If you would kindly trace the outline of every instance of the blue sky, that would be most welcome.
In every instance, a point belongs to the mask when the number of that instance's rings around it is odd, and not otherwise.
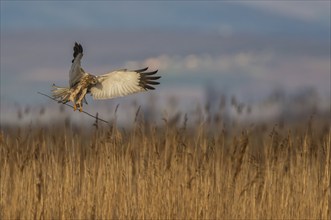
[[[279,88],[291,93],[307,88],[313,88],[322,96],[330,96],[330,1],[207,1],[154,2],[146,1],[137,2],[73,1],[69,2],[59,1],[1,1],[1,107],[13,103],[28,104],[35,103],[42,104],[45,100],[36,95],[36,91],[48,92],[51,84],[66,85],[68,78],[73,44],[76,40],[83,44],[85,53],[82,64],[86,70],[97,75],[118,68],[140,68],[146,65],[159,70],[163,78],[158,93],[187,97],[203,97],[207,87],[214,87],[217,92],[237,96],[245,100],[260,99]]]
[[[276,33],[277,31],[298,34],[309,34],[307,31],[307,25],[312,31],[310,34],[326,34],[329,26],[329,1],[324,1],[298,2],[294,1],[289,3],[273,1],[263,2],[255,1],[213,2],[191,1],[171,2],[163,1],[159,2],[141,1],[136,2],[132,1],[127,2],[83,1],[79,2],[75,1],[54,1],[50,2],[44,1],[2,1],[1,8],[2,20],[1,25],[4,30],[23,29],[72,29],[77,30],[86,29],[148,29],[152,28],[159,29],[197,29],[200,31],[217,31],[226,25],[240,32]]]

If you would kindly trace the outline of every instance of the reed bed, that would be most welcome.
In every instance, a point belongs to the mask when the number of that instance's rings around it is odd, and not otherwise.
[[[278,125],[273,123],[261,124],[226,124],[219,120],[213,124],[203,119],[188,127],[186,122],[191,119],[187,115],[184,119],[164,120],[164,124],[160,125],[138,118],[130,128],[122,128],[114,121],[109,127],[98,124],[88,127],[81,127],[69,122],[59,122],[50,126],[26,126],[2,127],[0,139],[0,219],[330,219],[331,204],[330,200],[331,134],[328,122],[309,119],[296,123]]]

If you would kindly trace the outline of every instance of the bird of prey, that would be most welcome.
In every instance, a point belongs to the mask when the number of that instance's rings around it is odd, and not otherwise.
[[[161,78],[160,76],[155,76],[158,70],[147,72],[148,67],[136,70],[130,70],[124,69],[116,70],[106,74],[98,76],[85,72],[81,66],[81,60],[83,56],[83,47],[75,41],[72,65],[69,74],[69,87],[60,87],[53,85],[52,94],[53,98],[62,103],[72,102],[74,106],[74,112],[77,108],[82,112],[83,100],[87,103],[84,96],[89,93],[92,95],[93,99],[109,99],[129,95],[131,94],[156,89],[151,85],[158,85],[159,83],[157,80]]]

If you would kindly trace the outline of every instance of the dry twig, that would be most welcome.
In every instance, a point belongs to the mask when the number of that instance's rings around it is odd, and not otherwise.
[[[108,124],[110,124],[108,121],[104,120],[97,116],[95,116],[85,111],[82,111],[82,113],[84,113],[89,116],[96,119],[98,122],[98,120]],[[37,93],[39,94],[49,98],[49,99],[53,99],[52,100],[67,106],[72,108],[74,107],[70,105],[70,104],[58,102],[57,100],[52,97],[40,92]]]

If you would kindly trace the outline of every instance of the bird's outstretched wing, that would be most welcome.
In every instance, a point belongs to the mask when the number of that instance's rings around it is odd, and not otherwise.
[[[77,83],[78,83],[83,76],[86,75],[85,71],[82,69],[81,64],[81,60],[83,56],[83,49],[81,45],[76,42],[75,43],[73,50],[74,49],[72,64],[69,74],[69,83],[70,87],[72,87]]]
[[[145,72],[148,68],[143,69],[130,71],[125,69],[121,70],[114,71],[97,77],[99,82],[90,89],[91,94],[94,99],[109,99],[117,97],[125,96],[131,94],[148,90],[152,90],[156,89],[151,85],[156,85],[160,83],[155,81],[162,77],[158,76],[154,76],[158,70],[150,72]]]

